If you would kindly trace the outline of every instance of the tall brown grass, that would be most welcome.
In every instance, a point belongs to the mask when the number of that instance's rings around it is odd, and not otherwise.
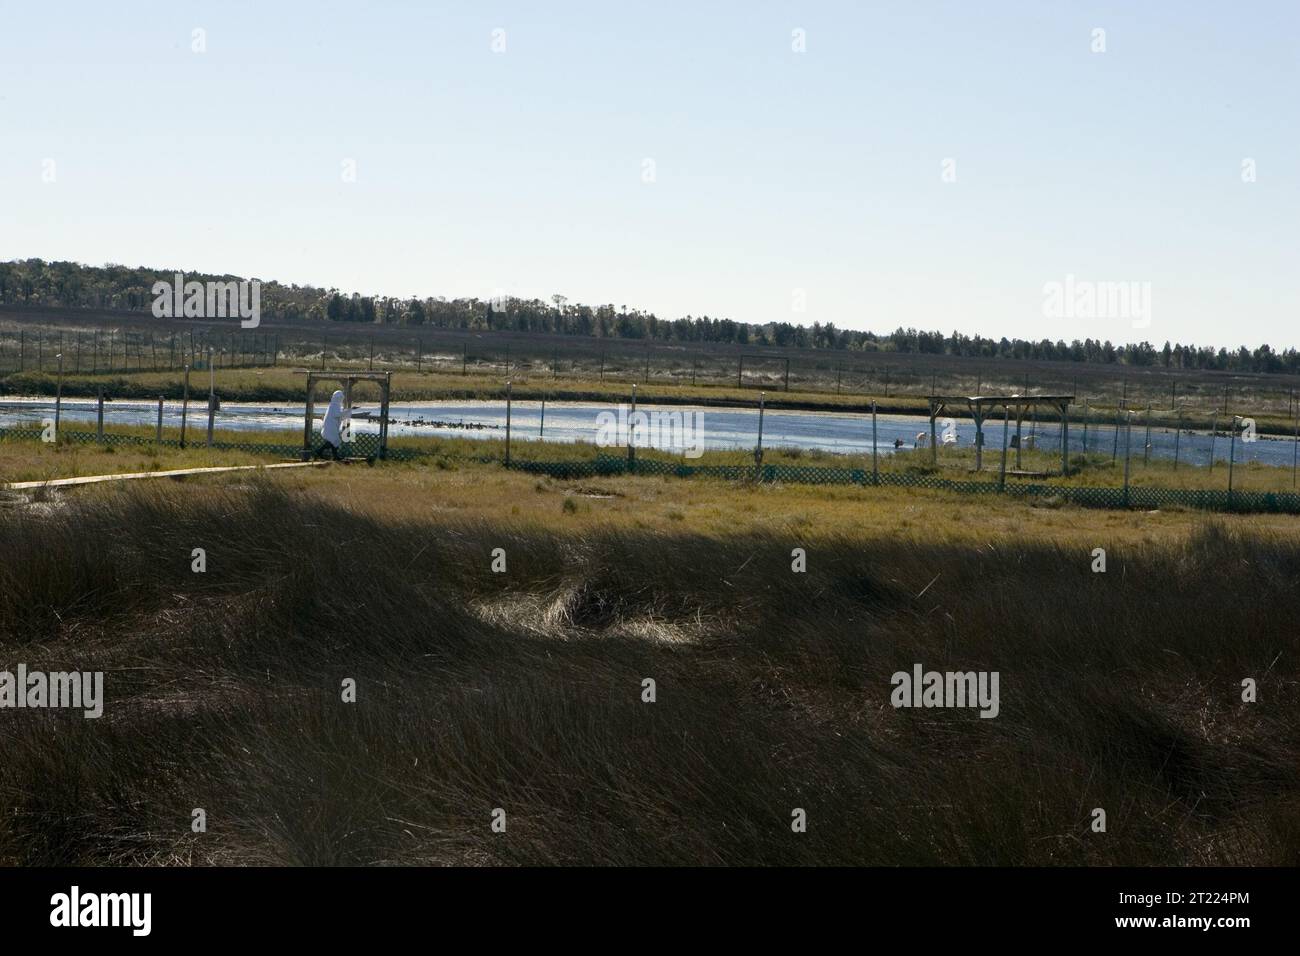
[[[993,547],[857,539],[851,530],[801,541],[783,532],[731,534],[568,528],[436,518],[387,522],[266,481],[216,487],[143,486],[63,502],[52,510],[0,509],[0,668],[105,670],[107,702],[102,720],[56,711],[0,710],[0,861],[22,864],[1294,864],[1300,860],[1299,543],[1210,525],[1177,542],[1111,548],[1105,574],[1092,573],[1090,553],[1031,541]],[[1001,715],[982,720],[974,710],[894,710],[889,676],[920,662],[928,669],[1000,671]],[[1258,703],[1240,701],[1244,677],[1259,681]],[[793,547],[807,549],[808,572],[791,572]],[[208,832],[191,833],[191,809],[207,811]],[[792,809],[807,810],[807,833],[791,832]],[[191,549],[206,549],[207,573],[191,571]],[[358,682],[357,703],[339,699],[345,677]],[[491,572],[492,549],[506,549],[507,572]],[[1107,810],[1107,832],[1089,829],[1095,807]],[[506,833],[490,830],[492,809],[506,810]],[[657,702],[642,702],[642,679],[656,680]]]

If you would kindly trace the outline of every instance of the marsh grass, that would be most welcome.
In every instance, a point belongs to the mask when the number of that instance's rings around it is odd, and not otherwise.
[[[1300,609],[1300,542],[1231,521],[1144,543],[1136,535],[1111,542],[1107,573],[1092,574],[1087,550],[1025,535],[961,542],[860,535],[844,524],[793,531],[775,520],[712,533],[670,517],[659,527],[594,522],[555,506],[564,489],[510,475],[540,508],[517,519],[434,512],[406,500],[399,519],[284,480],[131,487],[71,498],[51,512],[0,508],[0,666],[107,671],[104,718],[34,711],[0,711],[0,862],[36,864],[276,863],[281,864],[1294,864],[1300,860],[1300,702],[1294,622]],[[919,662],[931,670],[999,670],[1002,714],[991,721],[965,710],[894,710],[889,675]],[[1241,678],[1258,679],[1260,702],[1241,703]],[[191,808],[207,809],[209,832],[190,833]],[[1107,809],[1108,832],[1089,832],[1092,807]],[[791,833],[792,808],[808,810],[808,833]],[[808,572],[791,573],[793,546],[808,550]],[[208,572],[191,572],[191,548],[207,549]],[[507,834],[488,829],[494,807],[507,809]],[[340,682],[357,680],[358,702],[341,703]],[[508,572],[491,573],[492,549],[507,551]],[[641,702],[643,678],[657,681],[657,703]],[[627,495],[640,485],[621,479],[610,486]],[[385,480],[363,470],[348,485]]]

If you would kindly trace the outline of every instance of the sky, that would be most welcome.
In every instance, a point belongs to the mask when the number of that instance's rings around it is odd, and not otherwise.
[[[1000,337],[1300,346],[1300,3],[1278,2],[866,2],[320,2],[0,2],[0,260],[34,257],[214,272],[398,296],[520,296],[646,309],[664,318],[695,315],[891,331],[899,326]],[[1122,282],[1146,308],[1053,307],[1050,288],[1077,290]]]

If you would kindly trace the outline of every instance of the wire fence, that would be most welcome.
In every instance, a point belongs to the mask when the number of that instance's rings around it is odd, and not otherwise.
[[[631,475],[768,484],[776,483],[914,488],[971,495],[991,495],[1110,509],[1154,509],[1173,506],[1215,512],[1300,514],[1300,493],[1229,490],[1199,490],[1144,486],[1086,487],[1000,481],[965,481],[867,468],[800,466],[784,464],[727,465],[694,464],[628,455],[599,454],[588,460],[553,461],[462,455],[464,462],[494,462],[512,470],[564,480]],[[180,448],[193,445],[273,457],[298,459],[304,456],[303,445],[202,439],[196,442],[177,437],[162,437],[108,432],[59,430],[58,442],[112,446]],[[342,444],[343,456],[373,459],[383,454],[387,460],[414,462],[433,458],[434,452],[402,445],[381,450],[378,436],[363,433]],[[50,432],[38,427],[0,427],[0,442],[47,440]],[[320,449],[323,441],[318,430],[311,431],[311,449]]]

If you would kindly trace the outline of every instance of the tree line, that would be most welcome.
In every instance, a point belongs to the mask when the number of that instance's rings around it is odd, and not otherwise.
[[[499,299],[371,296],[312,286],[263,281],[260,295],[263,321],[292,320],[421,326],[444,329],[531,332],[653,342],[712,343],[860,352],[884,352],[1057,361],[1199,370],[1300,373],[1300,353],[1292,347],[1278,353],[1268,345],[1232,350],[1166,342],[1160,349],[1145,341],[1118,345],[1103,340],[1025,340],[899,328],[884,334],[838,328],[831,322],[803,325],[785,322],[754,324],[703,315],[668,319],[628,306],[574,304],[558,294],[547,300],[504,297]],[[87,309],[151,310],[155,281],[170,281],[177,271],[115,265],[89,266],[73,262],[31,259],[0,262],[0,304]],[[239,276],[185,272],[187,281],[239,281]]]

